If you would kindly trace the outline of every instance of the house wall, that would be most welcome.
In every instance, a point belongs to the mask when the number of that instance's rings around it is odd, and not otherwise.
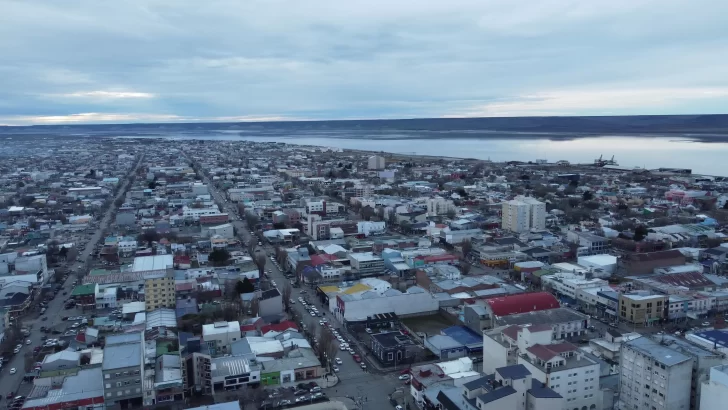
[[[283,309],[282,296],[278,296],[262,300],[259,301],[259,311],[258,315],[262,317],[267,316],[279,315],[279,314],[283,313]]]

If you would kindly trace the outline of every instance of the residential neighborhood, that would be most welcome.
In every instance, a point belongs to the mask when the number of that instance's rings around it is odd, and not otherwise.
[[[182,140],[129,138],[51,139],[41,144],[20,143],[0,166],[0,355],[1,406],[11,409],[277,409],[300,407],[447,410],[591,410],[624,409],[713,410],[728,393],[728,179],[677,169],[628,169],[612,163],[570,164],[564,161],[496,162],[238,140]]]

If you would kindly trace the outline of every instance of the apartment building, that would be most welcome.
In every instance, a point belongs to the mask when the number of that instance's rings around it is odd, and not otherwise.
[[[425,201],[427,212],[427,216],[432,216],[445,215],[451,211],[456,211],[457,209],[453,201],[451,200],[440,197],[436,197],[434,198],[429,198]]]
[[[370,156],[368,159],[367,164],[367,168],[371,170],[380,170],[385,168],[385,158],[380,156]]]
[[[636,339],[623,343],[620,356],[620,367],[621,381],[619,401],[619,408],[625,409],[674,410],[690,409],[691,385],[688,381],[692,379],[693,358],[683,354],[646,337],[641,337]]]
[[[667,318],[668,296],[664,295],[653,294],[643,291],[639,291],[631,293],[623,293],[619,295],[619,315],[620,319],[636,325],[649,326],[658,323],[662,318]]]
[[[601,409],[603,400],[602,393],[599,386],[600,370],[600,363],[588,357],[584,354],[573,344],[565,342],[561,343],[544,345],[536,344],[526,348],[518,357],[518,364],[524,365],[532,375],[533,378],[543,383],[564,398],[565,409]]]
[[[172,269],[157,273],[145,275],[144,284],[144,293],[147,312],[160,308],[169,308],[174,309],[176,304],[175,297],[175,282]]]
[[[569,231],[567,234],[567,240],[570,242],[578,245],[577,252],[578,257],[603,254],[608,250],[609,242],[607,238],[587,232]]]
[[[143,345],[143,333],[128,333],[106,336],[102,367],[104,390],[104,399],[106,407],[110,408],[115,405],[121,408],[141,408],[143,401],[144,362],[143,357],[144,352]]]
[[[545,229],[546,223],[546,211],[545,204],[533,198],[529,197],[518,196],[514,199],[503,203],[502,212],[502,228],[514,232],[526,232],[532,229],[539,230]]]
[[[202,333],[204,342],[213,356],[221,354],[228,354],[233,343],[241,339],[242,335],[239,322],[237,320],[232,322],[216,322],[212,324],[203,325]]]

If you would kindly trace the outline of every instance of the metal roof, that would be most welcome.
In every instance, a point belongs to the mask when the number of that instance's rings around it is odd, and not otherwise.
[[[134,343],[128,343],[109,346],[107,345],[104,350],[104,357],[102,367],[103,370],[111,370],[131,367],[136,366],[140,366],[141,362],[141,351],[142,353],[141,341]]]
[[[666,366],[673,366],[689,360],[691,360],[691,358],[683,354],[643,336],[643,337],[638,338],[624,343],[623,346],[633,349],[646,356],[651,358],[660,363]]]

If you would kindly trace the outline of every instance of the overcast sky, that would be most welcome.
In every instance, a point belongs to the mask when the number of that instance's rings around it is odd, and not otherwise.
[[[728,101],[728,0],[462,0],[288,0],[120,0],[0,0],[0,124],[126,122],[221,121],[489,116],[727,113]]]

